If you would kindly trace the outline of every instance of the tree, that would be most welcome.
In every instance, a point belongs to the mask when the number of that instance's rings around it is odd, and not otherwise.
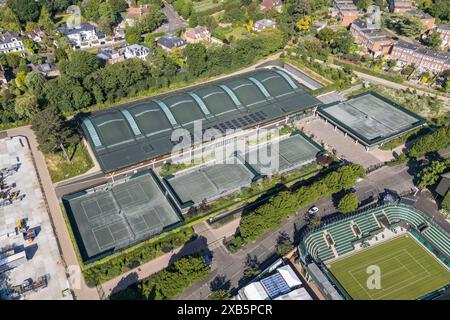
[[[29,91],[31,93],[37,97],[42,97],[43,95],[43,91],[45,84],[47,80],[46,80],[45,76],[38,72],[31,72],[26,75],[25,82],[25,84]]]
[[[309,30],[312,24],[312,18],[309,16],[307,15],[301,18],[296,22],[296,26],[298,30],[302,31],[306,31]]]
[[[385,21],[387,28],[391,29],[398,33],[399,35],[403,35],[409,37],[416,37],[422,33],[423,27],[418,17],[410,14],[405,14],[393,14],[389,15]]]
[[[409,157],[418,157],[424,155],[424,154],[441,150],[450,146],[450,126],[445,126],[447,127],[442,127],[428,135],[424,136],[415,142],[408,153]]]
[[[194,76],[198,76],[202,74],[206,69],[207,65],[206,60],[207,62],[207,58],[206,47],[201,43],[194,44],[188,44],[186,48],[184,49],[184,53],[189,72]]]
[[[340,200],[338,204],[338,210],[342,213],[347,213],[355,211],[358,207],[358,197],[356,193],[350,193],[345,195],[340,199]]]
[[[288,234],[284,232],[281,232],[277,240],[276,248],[276,252],[282,257],[284,256],[293,250],[294,246]]]
[[[82,80],[90,74],[97,70],[100,66],[100,65],[96,57],[92,54],[86,51],[78,50],[69,55],[69,60],[65,67],[64,73],[70,77]]]
[[[320,40],[326,43],[329,43],[335,39],[336,35],[336,33],[330,28],[326,27],[319,31],[319,32],[317,36]]]
[[[213,292],[208,296],[208,300],[230,300],[231,298],[231,294],[225,290],[218,290]]]
[[[28,22],[35,22],[38,20],[40,13],[40,6],[38,2],[31,0],[7,0],[7,6],[12,9],[19,20],[22,24],[26,24]]]
[[[18,32],[20,32],[21,28],[20,22],[16,15],[12,9],[8,7],[3,7],[0,11],[0,29]]]
[[[434,49],[438,49],[441,45],[442,41],[438,32],[433,32],[427,36],[424,42],[425,44],[426,45]]]
[[[356,0],[355,4],[358,9],[360,10],[364,10],[366,11],[368,7],[372,4],[372,0]]]
[[[443,21],[449,21],[450,19],[450,7],[448,3],[448,0],[434,0],[431,5],[427,10],[432,16],[438,18]]]
[[[337,33],[335,38],[332,44],[333,51],[337,52],[335,53],[347,54],[349,53],[351,48],[354,43],[353,35],[345,30],[342,30]]]
[[[418,182],[418,187],[422,189],[423,188],[434,185],[439,179],[441,174],[446,171],[450,168],[450,159],[442,161],[434,161],[428,166],[422,170],[417,174]]]
[[[73,133],[71,128],[67,124],[63,115],[56,109],[52,108],[48,108],[40,112],[35,114],[32,120],[32,128],[36,135],[40,150],[45,153],[55,152],[59,150],[63,151],[68,161],[71,161],[66,151],[66,146],[76,141],[77,136]]]
[[[15,99],[14,107],[16,114],[17,114],[21,117],[27,118],[31,118],[39,111],[38,102],[36,96],[35,96],[31,94],[27,93],[25,94],[20,96]]]
[[[125,37],[127,44],[131,45],[134,44],[139,44],[141,41],[141,34],[137,28],[133,27],[128,27],[128,25],[125,29]]]
[[[38,22],[38,26],[44,28],[45,31],[52,32],[54,29],[54,23],[51,17],[51,14],[47,7],[43,6],[41,9],[41,10]]]

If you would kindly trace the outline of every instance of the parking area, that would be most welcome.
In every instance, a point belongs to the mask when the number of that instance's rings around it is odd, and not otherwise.
[[[60,254],[47,209],[33,162],[33,158],[26,139],[22,137],[0,139],[0,169],[2,173],[0,180],[1,189],[0,202],[0,299],[54,300],[59,299],[72,299],[63,261]]]
[[[365,147],[359,143],[356,143],[354,139],[331,124],[320,118],[317,117],[302,124],[303,129],[306,134],[310,135],[312,134],[315,140],[320,143],[324,143],[330,150],[335,149],[338,156],[349,161],[360,164],[366,168],[376,165],[386,160],[381,158],[385,154],[376,148],[372,151],[366,151]]]

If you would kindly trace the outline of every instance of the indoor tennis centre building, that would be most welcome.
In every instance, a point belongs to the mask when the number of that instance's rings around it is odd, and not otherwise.
[[[137,165],[164,161],[170,158],[170,154],[177,143],[172,141],[172,132],[179,128],[187,129],[191,136],[191,141],[202,141],[202,137],[194,137],[194,122],[201,120],[203,131],[212,128],[223,134],[229,129],[249,129],[279,123],[283,123],[309,115],[322,103],[310,94],[309,90],[284,71],[276,68],[262,68],[250,72],[157,96],[142,100],[78,116],[84,134],[103,172],[109,173]],[[202,148],[221,143],[230,138],[228,136],[206,143],[198,143]]]

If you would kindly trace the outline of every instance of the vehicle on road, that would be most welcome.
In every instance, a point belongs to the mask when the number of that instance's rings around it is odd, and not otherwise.
[[[314,206],[313,206],[308,210],[308,214],[311,215],[313,215],[317,213],[319,211],[318,207]]]

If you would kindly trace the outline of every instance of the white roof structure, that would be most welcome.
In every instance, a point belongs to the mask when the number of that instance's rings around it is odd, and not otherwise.
[[[301,281],[289,265],[286,265],[276,269],[276,272],[258,281],[251,283],[239,291],[238,299],[247,300],[312,300],[312,298],[302,285]]]
[[[260,282],[254,282],[250,284],[243,288],[243,293],[248,300],[270,300],[269,296]]]
[[[308,293],[304,287],[302,287],[294,290],[288,293],[278,297],[273,300],[313,300],[313,299],[309,293]]]
[[[278,268],[277,270],[281,275],[291,289],[295,287],[301,286],[302,284],[301,280],[300,280],[289,265],[285,265],[285,266]]]

